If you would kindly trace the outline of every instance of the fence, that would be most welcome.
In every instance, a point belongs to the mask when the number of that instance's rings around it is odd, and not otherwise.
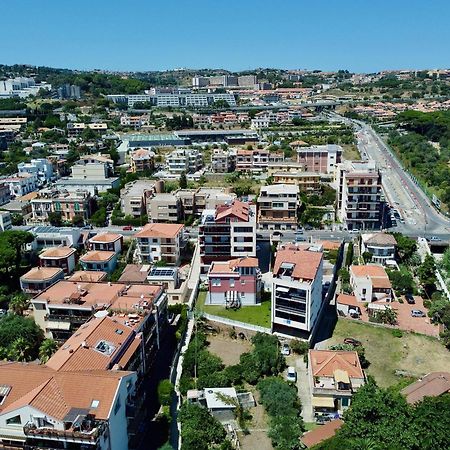
[[[202,312],[202,317],[215,322],[221,323],[225,325],[233,326],[249,330],[251,331],[260,332],[268,334],[273,334],[270,328],[263,327],[256,325],[249,324],[247,323],[234,320],[225,318],[220,316],[213,315]]]

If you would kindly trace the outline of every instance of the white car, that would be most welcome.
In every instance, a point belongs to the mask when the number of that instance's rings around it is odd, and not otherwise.
[[[285,356],[289,356],[291,352],[291,350],[288,344],[287,343],[283,343],[281,347],[281,354]]]
[[[295,369],[293,366],[289,366],[287,369],[286,378],[287,381],[296,383],[295,382],[297,381],[297,374]]]

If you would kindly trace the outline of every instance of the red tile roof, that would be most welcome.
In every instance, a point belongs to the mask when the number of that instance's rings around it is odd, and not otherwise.
[[[249,204],[236,200],[230,205],[221,205],[216,208],[216,213],[215,220],[220,221],[230,216],[234,216],[242,221],[249,221]]]
[[[275,276],[279,275],[282,264],[293,264],[294,266],[291,276],[296,279],[310,280],[314,280],[323,257],[322,253],[303,249],[294,250],[289,248],[290,249],[281,249],[277,251],[275,263],[273,272]]]
[[[403,389],[401,393],[405,396],[408,403],[413,404],[422,401],[426,397],[433,397],[438,396],[450,391],[450,372],[432,372]]]
[[[309,448],[313,447],[319,443],[334,436],[339,428],[341,428],[344,422],[340,419],[336,419],[328,422],[321,426],[304,434],[301,440],[306,447]]]
[[[312,376],[334,377],[334,372],[338,369],[347,372],[349,377],[358,378],[364,378],[364,374],[360,364],[359,358],[356,351],[343,351],[321,350],[310,350],[309,354]]]
[[[144,228],[133,236],[136,238],[158,238],[156,237],[165,238],[175,238],[181,231],[184,227],[184,225],[180,224],[153,223],[144,226]]]

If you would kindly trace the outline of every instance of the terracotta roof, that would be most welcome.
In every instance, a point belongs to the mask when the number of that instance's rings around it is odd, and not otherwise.
[[[228,261],[230,267],[259,267],[259,262],[257,258],[251,257],[241,257],[243,258],[239,258],[232,260]]]
[[[323,241],[319,241],[316,243],[322,245],[323,249],[326,250],[337,250],[340,248],[341,244],[341,242],[339,241],[321,240]]]
[[[108,276],[107,272],[101,271],[75,271],[72,276],[67,279],[68,281],[89,282],[98,282],[103,280]]]
[[[146,266],[148,269],[146,270],[142,270],[143,266],[135,264],[127,264],[120,277],[118,281],[121,282],[140,282],[138,283],[146,282],[149,271],[150,266]]]
[[[236,200],[235,199],[231,205],[219,205],[216,209],[216,213],[215,220],[220,221],[225,218],[229,216],[233,216],[243,221],[248,221],[249,217],[249,204]]]
[[[59,274],[63,274],[63,270],[61,268],[43,267],[35,267],[20,277],[21,279],[25,280],[38,281],[49,280],[53,278]]]
[[[309,355],[311,366],[312,376],[334,377],[334,372],[338,369],[348,373],[349,377],[358,378],[364,378],[364,376],[360,363],[358,355],[356,351],[343,351],[321,350],[310,350]]]
[[[337,430],[342,427],[344,422],[340,419],[336,419],[330,421],[319,427],[306,433],[302,436],[301,440],[306,447],[309,448],[313,447],[319,443],[334,436]]]
[[[408,403],[413,404],[422,401],[426,397],[435,397],[450,391],[450,372],[432,372],[403,389],[401,393],[405,396]]]
[[[277,277],[282,269],[283,270],[281,266],[285,264],[292,264],[293,266],[291,277],[297,279],[310,280],[314,280],[323,257],[322,253],[320,252],[311,251],[300,248],[298,250],[284,249],[277,250],[273,273]]]
[[[113,318],[107,316],[102,318],[93,317],[92,319],[80,327],[49,360],[46,365],[54,370],[63,371],[75,371],[104,370],[111,369],[116,362],[117,357],[122,351],[121,346],[131,344],[130,338],[134,333],[132,328],[124,325]],[[102,341],[107,343],[112,352],[111,353],[98,351],[97,347]]]
[[[111,260],[116,254],[115,252],[109,251],[98,251],[94,250],[88,252],[81,257],[79,261],[86,262],[96,262],[101,261],[99,262],[107,261]]]
[[[50,248],[42,252],[39,256],[39,258],[62,258],[67,257],[75,253],[75,249],[74,249],[70,247],[66,247],[62,246],[64,247],[56,247]]]
[[[142,339],[140,336],[136,336],[132,342],[129,345],[127,349],[117,363],[121,368],[125,368],[133,356],[142,344]]]
[[[390,234],[386,233],[374,233],[372,234],[364,234],[362,235],[362,239],[365,244],[382,245],[389,245],[393,246],[397,245],[397,242],[394,236]]]
[[[181,231],[184,227],[184,225],[180,224],[153,223],[144,226],[144,228],[133,236],[136,238],[158,238],[156,237],[165,238],[175,238]]]
[[[370,278],[374,288],[391,288],[392,286],[384,267],[376,265],[363,265],[359,266],[353,265],[350,268],[350,274],[352,274],[358,278]]]
[[[96,235],[90,239],[90,242],[96,242],[105,243],[114,242],[119,239],[123,237],[122,236],[121,234],[105,232],[106,233],[101,233]]]
[[[241,267],[259,267],[259,262],[257,258],[249,257],[245,257],[241,258],[235,259],[225,262],[212,262],[209,272],[211,274],[229,274],[238,273],[234,269]]]
[[[354,295],[344,294],[343,295],[342,293],[337,296],[337,303],[340,304],[348,305],[353,306],[358,306],[358,308],[361,304],[356,298]]]
[[[35,364],[13,363],[5,363],[0,365],[0,384],[12,387],[0,407],[1,413],[6,413],[27,405],[34,407],[52,418],[63,421],[71,409],[78,408],[87,410],[94,415],[97,419],[104,420],[108,418],[117,392],[118,386],[122,378],[129,376],[131,372],[122,371],[70,372],[57,372],[48,367]],[[92,407],[92,400],[98,400],[97,408]]]

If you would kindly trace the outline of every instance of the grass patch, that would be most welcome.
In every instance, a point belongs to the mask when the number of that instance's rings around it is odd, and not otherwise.
[[[316,423],[317,422],[305,422],[304,424],[305,428],[305,432],[307,432],[315,429],[321,426]]]
[[[381,387],[387,387],[395,384],[402,378],[395,374],[395,370],[407,372],[417,377],[432,371],[446,371],[450,365],[450,352],[436,339],[426,336],[412,333],[404,332],[402,337],[395,337],[391,329],[375,326],[339,318],[332,336],[326,343],[326,347],[342,342],[344,338],[351,337],[360,340],[365,348],[365,355],[370,364],[365,373],[373,376]]]
[[[200,290],[197,300],[196,308],[200,311],[225,318],[251,324],[263,327],[270,328],[271,326],[271,300],[263,300],[261,304],[256,306],[244,306],[236,310],[228,309],[222,306],[212,305],[205,305],[207,292]]]
[[[348,160],[361,160],[361,156],[355,144],[344,144],[342,145],[343,149],[343,159]]]

